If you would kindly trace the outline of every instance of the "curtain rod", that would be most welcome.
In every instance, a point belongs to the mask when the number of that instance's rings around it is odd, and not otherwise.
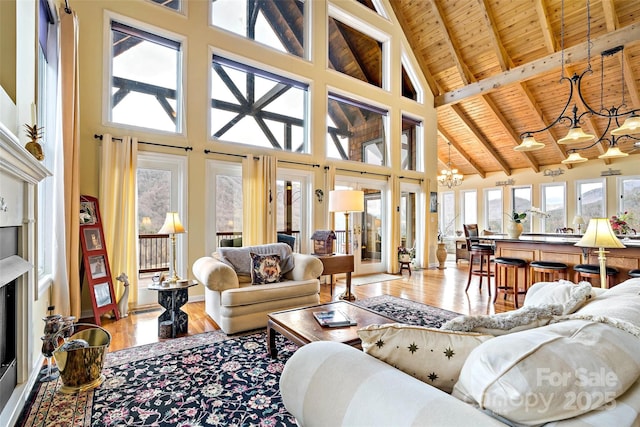
[[[280,162],[285,163],[299,165],[316,167],[320,168],[320,164],[312,164],[308,163],[300,162],[285,160],[278,160],[279,164]]]
[[[142,141],[138,141],[139,144],[151,145],[156,146],[171,148],[182,149],[186,151],[190,151],[194,148],[190,146],[183,147],[185,146],[180,146],[164,144]],[[101,134],[94,134],[94,138],[97,139],[101,140],[103,139],[103,135]],[[112,137],[112,140],[122,141],[122,138],[116,137]]]
[[[65,5],[64,10],[67,14],[71,14],[72,13],[72,9],[69,6],[68,0],[65,0]]]
[[[206,149],[204,149],[204,153],[207,154],[216,154],[230,156],[235,157],[246,158],[249,156],[245,155],[231,153],[219,152]],[[258,158],[254,156],[254,160],[258,160]]]
[[[337,171],[341,171],[350,172],[360,173],[362,175],[366,174],[371,175],[382,176],[388,178],[389,178],[392,176],[388,174],[377,173],[373,172],[361,171],[356,171],[348,169],[336,168]]]
[[[401,179],[405,179],[414,180],[421,182],[425,179],[421,178],[408,177],[404,176],[400,176],[397,178]]]

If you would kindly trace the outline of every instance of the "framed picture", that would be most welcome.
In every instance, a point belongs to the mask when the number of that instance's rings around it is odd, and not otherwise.
[[[81,199],[80,206],[80,225],[94,225],[97,221],[95,204],[91,201],[82,201]]]
[[[89,261],[91,276],[93,279],[106,277],[107,276],[104,257],[102,254],[97,256],[90,256]]]
[[[94,295],[97,307],[102,307],[112,303],[109,285],[109,283],[100,283],[102,284],[97,284],[93,286],[94,291]]]
[[[436,213],[437,211],[437,192],[430,192],[430,212],[432,213]]]
[[[87,248],[90,251],[99,250],[103,249],[103,244],[101,239],[100,230],[99,228],[85,228],[83,231]]]

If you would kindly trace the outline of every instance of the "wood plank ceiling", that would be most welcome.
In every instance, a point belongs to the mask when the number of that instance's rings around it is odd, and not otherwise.
[[[520,143],[519,135],[524,131],[542,129],[559,115],[569,96],[569,85],[560,83],[561,74],[562,31],[564,36],[565,75],[580,74],[587,66],[587,3],[583,0],[564,0],[564,27],[561,20],[562,0],[391,0],[394,11],[436,98],[438,121],[438,156],[443,168],[448,161],[448,142],[452,143],[451,164],[465,175],[502,171],[507,175],[520,168],[530,168],[538,172],[546,166],[559,164],[566,156],[566,150],[575,146],[558,145],[556,141],[566,135],[568,128],[560,123],[535,138],[546,145],[543,149],[529,152],[517,152],[512,149]],[[586,101],[595,108],[600,108],[602,87],[602,105],[609,108],[622,102],[622,79],[627,109],[640,109],[640,0],[592,0],[590,4],[591,74],[583,79],[583,93]],[[606,128],[606,120],[586,117],[582,124],[585,131],[600,135]],[[606,143],[580,152],[584,157],[595,158],[609,147]],[[606,57],[601,68],[601,51],[624,44],[622,53]],[[640,153],[631,141],[621,143],[621,151]],[[579,112],[585,110],[578,99]],[[601,87],[601,69],[605,73]],[[370,0],[361,0],[367,7]]]

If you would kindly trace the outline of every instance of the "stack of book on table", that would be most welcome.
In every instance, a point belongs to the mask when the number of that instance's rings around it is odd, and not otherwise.
[[[353,326],[357,324],[357,323],[340,310],[331,310],[327,311],[319,311],[312,313],[321,326],[330,327],[338,327]]]

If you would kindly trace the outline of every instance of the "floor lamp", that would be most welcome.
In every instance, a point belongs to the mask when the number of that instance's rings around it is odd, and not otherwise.
[[[166,215],[165,222],[157,234],[169,234],[172,244],[172,259],[173,275],[169,278],[168,283],[173,284],[177,283],[180,279],[177,274],[176,255],[176,238],[175,234],[185,233],[186,231],[180,220],[177,212],[168,212]]]
[[[575,245],[580,247],[599,248],[597,250],[600,268],[600,274],[601,288],[606,288],[606,265],[605,248],[625,248],[624,244],[616,237],[614,233],[608,218],[591,218],[584,235]]]
[[[329,192],[329,211],[334,213],[343,212],[345,216],[345,252],[348,256],[350,252],[350,244],[349,237],[350,233],[349,222],[349,214],[353,212],[360,212],[364,211],[364,192],[356,190],[334,190]],[[351,287],[349,282],[345,291],[340,297],[340,299],[352,301],[355,300],[355,296],[351,292]]]

